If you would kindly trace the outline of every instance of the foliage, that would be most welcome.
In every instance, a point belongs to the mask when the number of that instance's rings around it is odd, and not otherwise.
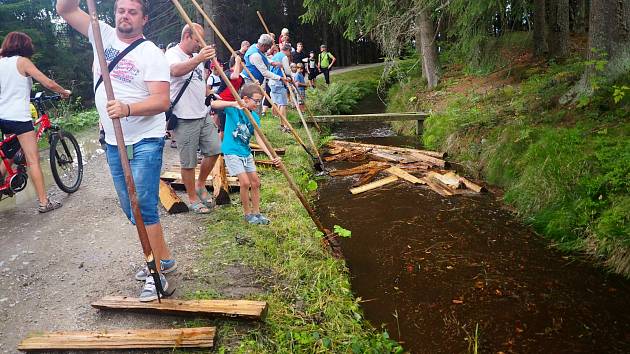
[[[334,225],[333,232],[338,235],[345,238],[350,238],[352,234],[351,231],[344,228],[338,225]]]

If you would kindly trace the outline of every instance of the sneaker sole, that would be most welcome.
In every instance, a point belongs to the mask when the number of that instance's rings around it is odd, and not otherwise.
[[[168,274],[176,270],[177,268],[177,263],[174,263],[176,264],[172,267],[166,270],[162,270],[161,274]],[[139,281],[145,281],[147,276],[143,277],[134,276],[135,279]]]

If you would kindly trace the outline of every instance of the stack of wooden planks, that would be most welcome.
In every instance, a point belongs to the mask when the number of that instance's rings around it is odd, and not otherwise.
[[[485,192],[484,188],[461,176],[457,175],[454,171],[446,170],[448,164],[444,159],[446,154],[432,151],[397,147],[334,140],[328,143],[328,156],[324,160],[329,161],[369,161],[363,165],[343,170],[331,171],[330,176],[340,176],[361,175],[350,191],[353,195],[361,193],[401,180],[414,184],[423,184],[443,196]],[[388,177],[373,181],[380,173],[386,173]]]

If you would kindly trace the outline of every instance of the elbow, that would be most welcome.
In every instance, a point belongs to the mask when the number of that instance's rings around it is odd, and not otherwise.
[[[164,112],[168,111],[169,108],[171,103],[168,95],[163,95],[160,100],[159,105],[160,112]]]

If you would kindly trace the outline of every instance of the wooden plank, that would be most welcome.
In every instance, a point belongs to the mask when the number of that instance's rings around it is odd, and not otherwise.
[[[464,184],[459,180],[459,176],[452,172],[449,172],[445,174],[441,174],[433,171],[427,173],[427,177],[438,180],[448,187],[452,189],[460,189]]]
[[[382,179],[366,184],[362,186],[350,189],[351,194],[357,194],[369,191],[383,186],[396,181],[398,180],[398,176],[389,176]]]
[[[239,300],[188,300],[162,299],[161,304],[156,301],[150,302],[140,302],[136,298],[117,296],[107,296],[93,303],[92,307],[104,310],[134,310],[139,311],[185,315],[235,317],[257,320],[264,320],[268,311],[268,306],[267,302],[261,301]]]
[[[424,179],[427,185],[428,186],[434,191],[442,196],[451,196],[453,195],[453,191],[452,191],[448,188],[446,186],[442,185],[440,181],[428,177],[424,177]]]
[[[391,166],[389,164],[375,161],[370,161],[372,162],[355,167],[347,169],[341,170],[335,170],[330,172],[330,176],[347,176],[356,174],[360,174],[364,173],[369,172],[375,169],[380,171]]]
[[[419,112],[406,112],[402,113],[388,113],[366,114],[344,115],[318,115],[308,119],[312,122],[325,123],[352,122],[376,122],[399,121],[421,121],[425,119],[429,116],[427,113]]]
[[[488,190],[484,187],[474,183],[471,181],[465,178],[466,177],[459,176],[459,180],[469,189],[474,191],[478,193],[484,193]]]
[[[366,184],[372,181],[383,169],[378,168],[380,169],[373,169],[364,174],[363,175],[357,182],[353,184],[353,187],[358,187]]]
[[[384,171],[388,173],[398,177],[414,184],[426,184],[426,182],[395,166],[393,166],[389,168]]]
[[[172,180],[174,184],[176,182],[181,183],[181,173],[178,171],[165,171],[161,174],[160,178],[166,180]],[[233,183],[237,187],[238,185],[238,177],[234,176],[228,176],[227,179],[229,185],[232,186]],[[212,175],[209,175],[206,181],[206,185],[208,186],[212,186],[212,179],[213,179]],[[198,178],[197,174],[194,179]]]
[[[266,156],[265,152],[261,149],[251,149],[253,155],[264,155]],[[281,156],[285,155],[286,151],[286,149],[282,148],[277,148],[276,151],[277,155]]]
[[[160,180],[159,191],[159,196],[162,206],[166,209],[168,213],[173,214],[185,212],[189,212],[188,206],[177,195],[171,186],[162,180]]]
[[[106,350],[178,348],[209,348],[213,347],[216,331],[216,327],[201,327],[197,328],[163,329],[132,329],[124,330],[78,331],[67,331],[36,333],[31,334],[18,345],[18,350],[23,351],[82,350]]]
[[[381,150],[402,152],[403,153],[411,153],[416,152],[420,153],[437,158],[442,159],[446,157],[446,153],[427,150],[407,148],[391,146],[374,144],[370,144],[347,141],[333,140],[328,143],[330,147],[331,146],[339,148],[351,148],[349,147],[376,149]]]

